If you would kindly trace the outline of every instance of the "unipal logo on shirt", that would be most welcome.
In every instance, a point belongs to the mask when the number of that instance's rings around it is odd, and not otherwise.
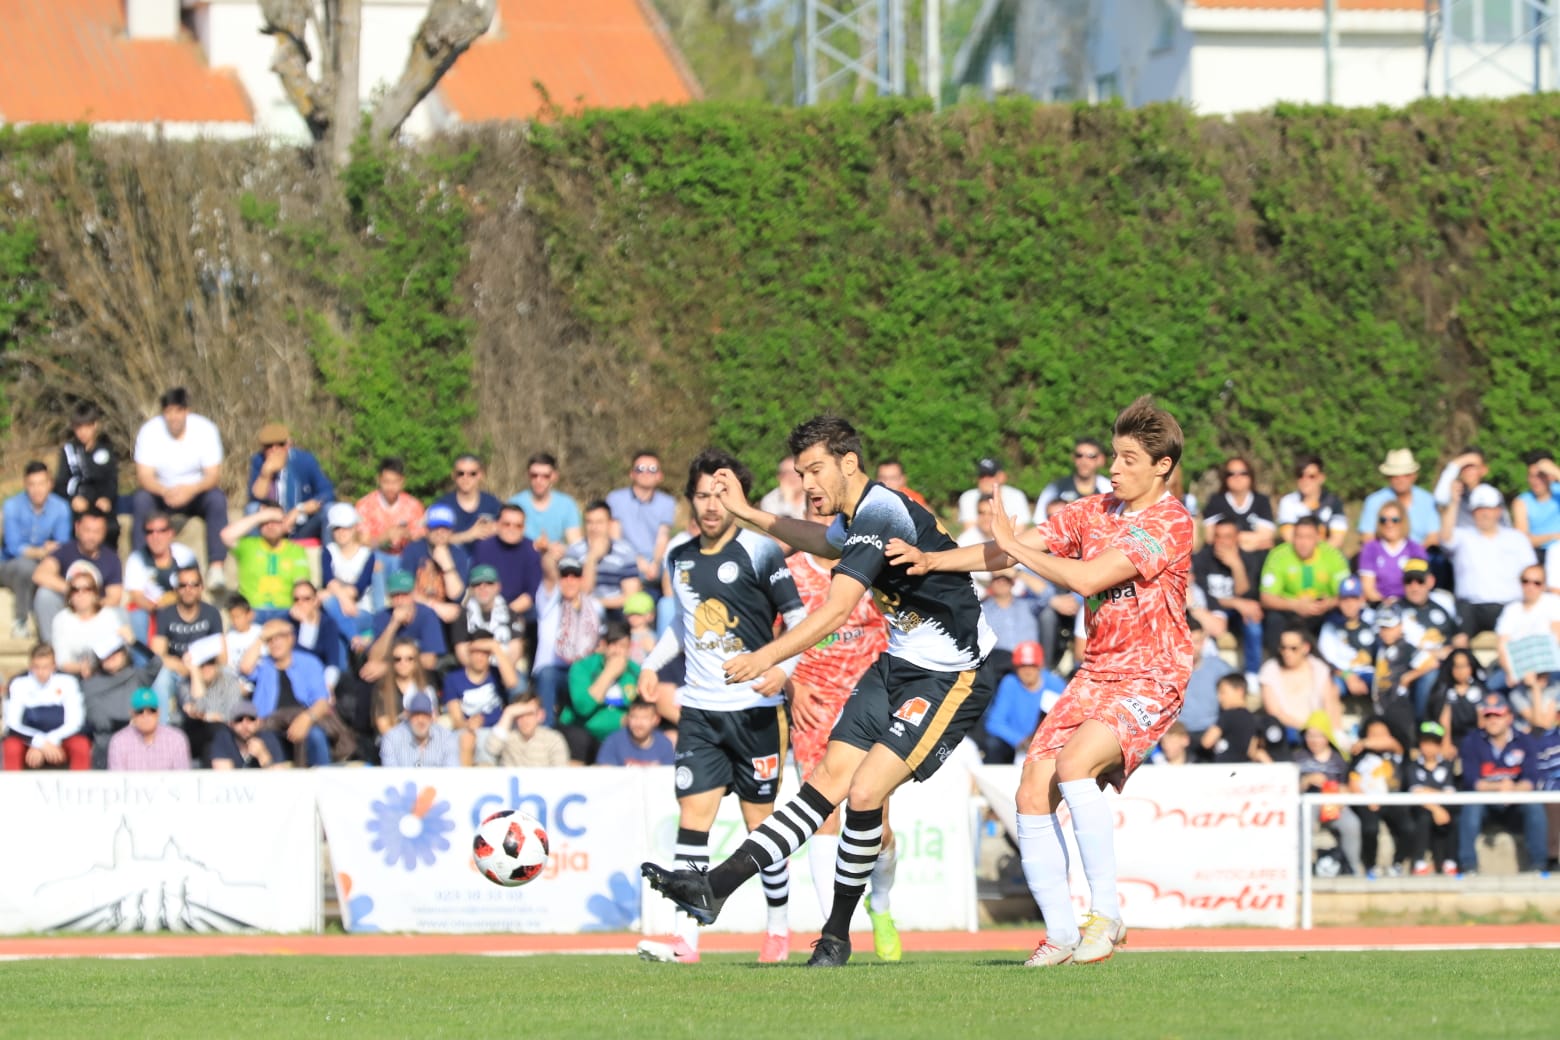
[[[779,764],[778,754],[751,758],[754,778],[760,780],[774,780],[778,774]]]
[[[903,704],[895,711],[893,717],[903,720],[913,726],[919,726],[930,708],[930,703],[923,697],[914,697]]]

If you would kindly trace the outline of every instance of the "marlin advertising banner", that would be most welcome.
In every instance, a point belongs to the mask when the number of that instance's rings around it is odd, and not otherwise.
[[[281,932],[317,931],[321,927],[319,846],[312,777],[301,773],[286,775],[256,771],[139,773],[59,772],[0,775],[0,829],[9,836],[7,853],[0,857],[0,933],[66,931]]]
[[[345,928],[354,932],[504,932],[561,933],[628,930],[640,917],[639,866],[648,844],[644,770],[628,768],[557,769],[343,769],[314,771],[319,809],[324,825]],[[543,824],[551,842],[546,871],[530,886],[501,888],[478,874],[472,864],[472,841],[481,819],[506,808],[524,810]]]

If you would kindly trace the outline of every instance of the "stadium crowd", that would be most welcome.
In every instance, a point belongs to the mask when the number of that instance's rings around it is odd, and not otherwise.
[[[4,769],[286,768],[353,761],[394,766],[527,766],[671,764],[677,733],[677,675],[641,682],[640,666],[674,615],[664,561],[669,548],[692,536],[687,506],[662,490],[662,459],[651,449],[631,457],[625,485],[583,503],[563,490],[557,459],[542,451],[528,457],[525,488],[503,500],[487,489],[484,462],[469,453],[453,459],[448,492],[426,504],[407,492],[402,460],[381,460],[375,487],[341,495],[316,458],[276,422],[258,430],[237,520],[219,481],[225,450],[216,426],[173,387],[134,440],[132,494],[121,495],[120,459],[91,403],[76,406],[54,465],[27,463],[23,490],[4,502],[0,579],[16,599],[14,638],[34,640],[26,669],[6,683]],[[1232,456],[1219,468],[1219,489],[1202,505],[1184,496],[1201,528],[1188,611],[1198,654],[1183,713],[1154,756],[1155,763],[1295,761],[1307,790],[1560,790],[1560,468],[1545,450],[1525,455],[1527,486],[1510,499],[1486,481],[1486,456],[1472,448],[1448,461],[1428,490],[1412,452],[1393,448],[1378,466],[1385,485],[1365,499],[1353,528],[1318,456],[1301,457],[1275,507],[1248,459]],[[989,762],[1013,761],[1061,692],[1064,665],[1080,658],[1086,612],[1082,598],[1018,569],[973,576],[999,644],[985,666],[1000,678],[996,697],[973,737]],[[1555,867],[1560,806],[1333,807],[1340,871],[1475,872],[1478,833],[1492,818],[1521,831],[1530,868]],[[1111,490],[1102,444],[1080,437],[1067,472],[1030,497],[1007,480],[1000,459],[981,458],[956,510],[960,546],[990,539],[993,510],[1036,525],[1066,502]],[[787,458],[761,507],[778,515],[803,517],[801,482]],[[880,482],[924,503],[895,459],[876,465]],[[190,517],[204,520],[206,565],[175,534]],[[1381,825],[1391,831],[1396,863],[1376,864]],[[120,558],[120,517],[130,517],[128,554]]]

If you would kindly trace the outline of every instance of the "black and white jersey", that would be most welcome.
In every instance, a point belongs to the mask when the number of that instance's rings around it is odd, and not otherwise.
[[[680,626],[681,643],[686,662],[685,685],[679,694],[681,705],[708,710],[731,711],[781,703],[781,695],[763,696],[753,691],[752,683],[727,684],[723,670],[726,660],[756,650],[774,640],[777,617],[803,610],[801,599],[778,543],[753,531],[741,530],[719,550],[706,552],[696,537],[668,552],[667,559],[678,615],[673,624]]]
[[[911,576],[903,566],[889,567],[885,553],[888,542],[896,537],[929,553],[958,547],[929,511],[903,495],[872,481],[864,492],[849,523],[839,514],[828,530],[828,541],[842,552],[837,572],[848,574],[873,590],[875,601],[889,625],[888,654],[930,671],[965,671],[977,668],[995,646],[996,636],[984,618],[972,578],[969,574],[939,573]]]
[[[1439,650],[1446,646],[1460,630],[1460,621],[1455,613],[1431,599],[1420,606],[1405,601],[1398,603],[1404,621],[1404,638],[1420,650],[1429,651]]]

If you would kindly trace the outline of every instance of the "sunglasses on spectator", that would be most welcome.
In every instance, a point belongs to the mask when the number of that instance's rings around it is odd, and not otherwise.
[[[455,471],[455,476],[460,477],[474,477],[479,475],[479,471],[475,469],[462,469]]]
[[[1398,516],[1381,516],[1378,521],[1379,524],[1398,524],[1402,522],[1402,518]]]
[[[1098,459],[1101,457],[1099,453],[1095,452],[1075,452],[1073,457],[1076,459],[1084,459],[1091,460]]]
[[[528,472],[528,479],[545,479],[549,478],[554,474],[544,471],[532,471]]]
[[[393,657],[394,662],[399,663],[408,663],[415,662],[417,659],[416,655],[402,654],[398,654]]]
[[[640,464],[633,467],[634,472],[646,474],[655,474],[660,472],[660,465],[652,464]]]
[[[232,721],[235,723],[254,722],[258,721],[257,716],[250,714],[236,716]]]
[[[167,533],[171,532],[171,526],[164,525],[154,527],[150,526],[143,528],[145,534],[154,534]]]
[[[499,584],[495,581],[486,579],[473,582],[473,586],[492,585]]]
[[[185,589],[198,589],[203,587],[203,583],[197,579],[196,581],[178,582],[178,588]]]
[[[153,707],[148,707],[144,708],[138,709],[132,714],[139,716],[149,714],[157,714],[160,709]]]
[[[74,584],[69,587],[71,592],[95,592],[97,590],[95,585],[76,585]]]
[[[263,449],[268,450],[287,446],[285,441],[279,442],[266,442],[262,444]]]
[[[1250,470],[1242,470],[1226,470],[1226,477],[1250,477]]]

